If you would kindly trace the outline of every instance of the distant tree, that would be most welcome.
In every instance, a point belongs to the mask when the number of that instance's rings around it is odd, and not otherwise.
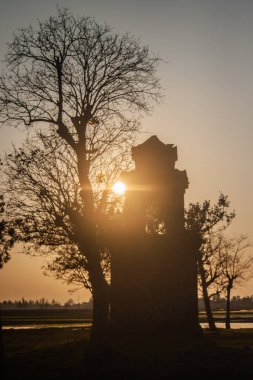
[[[245,236],[241,236],[239,237],[234,237],[230,238],[224,237],[221,243],[221,248],[223,257],[222,266],[223,284],[226,296],[226,328],[230,330],[230,321],[231,299],[231,291],[235,285],[239,285],[248,279],[252,276],[252,272],[253,256],[249,255],[249,251],[250,245]]]
[[[60,308],[61,306],[61,305],[57,300],[53,299],[52,298],[51,304],[50,304],[52,308]]]
[[[215,234],[211,234],[207,236],[201,247],[202,255],[202,260],[204,264],[204,270],[205,282],[207,290],[209,300],[211,300],[218,295],[222,293],[223,289],[222,277],[223,263],[224,258],[222,250],[222,246],[221,243],[223,239],[223,233],[217,233]],[[199,280],[200,289],[202,289],[202,283],[200,275]]]
[[[159,100],[160,88],[156,74],[156,69],[160,59],[150,53],[148,47],[142,47],[138,41],[128,34],[123,35],[115,34],[107,24],[99,25],[92,17],[74,17],[67,9],[58,9],[58,15],[39,23],[37,30],[31,26],[21,29],[10,44],[6,58],[7,70],[0,78],[0,113],[3,124],[17,126],[22,124],[29,129],[36,124],[43,128],[52,127],[76,157],[76,170],[78,177],[82,207],[82,213],[73,215],[78,221],[75,233],[78,237],[80,250],[87,263],[87,268],[93,292],[93,321],[92,338],[93,342],[101,343],[106,335],[109,310],[109,289],[102,269],[100,249],[97,245],[97,225],[94,213],[94,196],[90,172],[91,163],[106,153],[108,149],[117,148],[139,130],[138,118],[141,113],[150,111],[152,102]],[[65,223],[61,216],[59,224]]]
[[[74,305],[74,303],[73,299],[69,298],[71,299],[69,299],[65,302],[64,307],[67,307],[68,308]]]
[[[219,246],[215,248],[214,243],[215,239],[219,241],[219,234],[228,227],[235,216],[235,211],[229,211],[230,203],[227,196],[221,193],[216,204],[212,205],[210,201],[205,201],[202,203],[190,203],[188,208],[185,211],[186,228],[187,230],[196,232],[202,240],[202,244],[197,253],[197,259],[199,278],[205,306],[209,327],[211,330],[215,330],[216,328],[210,304],[210,299],[208,289],[214,284],[221,273]]]

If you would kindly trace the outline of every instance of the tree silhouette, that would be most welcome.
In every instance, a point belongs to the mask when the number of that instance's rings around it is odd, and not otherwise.
[[[221,193],[216,204],[212,205],[210,201],[205,201],[202,203],[190,203],[188,208],[185,212],[186,218],[186,226],[187,230],[194,231],[199,234],[202,240],[202,244],[197,253],[198,272],[208,321],[209,327],[211,330],[215,330],[216,328],[210,305],[210,299],[207,288],[214,284],[217,279],[221,274],[221,265],[219,248],[217,250],[217,241],[219,242],[219,236],[221,232],[228,227],[235,216],[235,211],[229,211],[230,203],[227,196]],[[218,239],[215,243],[214,239]]]
[[[235,284],[239,284],[247,280],[252,274],[251,268],[253,263],[253,259],[252,255],[248,255],[248,249],[250,245],[245,236],[236,237],[228,238],[224,236],[221,242],[221,248],[223,257],[222,266],[223,283],[224,289],[226,296],[226,328],[230,330],[230,311],[231,295],[231,291]]]
[[[159,59],[151,55],[147,47],[142,47],[138,41],[128,34],[123,35],[115,34],[107,24],[99,25],[93,18],[87,17],[76,18],[66,9],[58,9],[57,15],[39,23],[37,30],[31,26],[19,30],[9,48],[6,58],[7,68],[0,80],[0,102],[1,120],[4,125],[18,126],[22,124],[28,128],[36,124],[43,128],[53,127],[56,132],[75,154],[77,171],[83,210],[75,232],[78,237],[81,250],[85,252],[90,282],[93,290],[93,321],[92,340],[94,344],[102,342],[106,334],[109,305],[108,287],[101,265],[101,257],[96,237],[97,227],[94,212],[94,201],[93,190],[90,174],[90,165],[110,148],[118,146],[140,129],[137,116],[141,113],[150,111],[152,102],[159,100],[160,86],[155,74]]]
[[[49,136],[38,133],[36,138],[26,140],[20,148],[13,148],[12,152],[6,155],[2,162],[1,174],[2,180],[0,189],[7,194],[7,205],[5,215],[5,228],[14,227],[16,240],[27,244],[19,245],[18,249],[24,253],[32,255],[43,255],[48,258],[48,263],[44,268],[68,283],[84,286],[92,291],[87,268],[86,252],[81,250],[78,237],[75,232],[82,220],[83,205],[79,192],[78,174],[76,167],[76,158],[71,148],[56,134],[51,133]],[[90,166],[94,182],[93,186],[95,203],[95,213],[97,228],[97,243],[100,250],[102,267],[105,276],[109,278],[110,262],[108,248],[106,244],[104,231],[117,203],[117,198],[110,190],[111,186],[119,176],[122,169],[127,168],[130,161],[127,147],[122,146],[116,155],[109,156],[105,162],[97,161],[95,166]]]

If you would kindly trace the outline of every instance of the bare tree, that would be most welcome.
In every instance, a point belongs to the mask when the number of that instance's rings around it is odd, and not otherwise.
[[[147,47],[142,47],[138,41],[128,34],[118,36],[107,24],[99,25],[93,18],[87,17],[76,18],[66,9],[58,9],[57,15],[39,23],[38,28],[29,27],[20,29],[10,46],[6,57],[7,69],[0,79],[0,100],[1,120],[4,125],[23,125],[28,128],[38,123],[41,128],[52,125],[58,134],[73,152],[76,158],[76,166],[82,203],[82,216],[78,215],[78,221],[75,233],[78,237],[80,249],[85,256],[94,299],[92,340],[98,342],[106,336],[109,305],[108,285],[105,279],[101,265],[101,259],[96,237],[96,222],[94,212],[94,200],[90,169],[91,163],[113,146],[117,147],[140,128],[136,117],[142,112],[148,112],[152,102],[159,100],[160,86],[155,74],[159,59],[151,55]]]
[[[241,236],[239,237],[234,237],[230,238],[224,237],[221,242],[221,246],[223,258],[223,283],[226,296],[226,328],[230,330],[230,305],[231,291],[234,286],[242,284],[244,281],[248,280],[251,275],[252,277],[252,272],[251,270],[253,262],[253,256],[248,253],[250,247],[251,247],[245,236]]]
[[[222,293],[223,289],[222,274],[224,256],[223,258],[222,245],[223,237],[222,233],[218,233],[214,234],[207,236],[201,248],[202,252],[202,258],[204,271],[205,281],[206,286],[209,300],[210,300],[215,296]],[[200,275],[199,278],[199,284],[202,290],[202,283]]]
[[[220,259],[219,244],[218,247],[218,252],[214,245],[214,240],[222,231],[228,227],[235,216],[235,211],[230,212],[229,209],[230,204],[227,196],[220,194],[217,203],[212,206],[210,201],[204,201],[203,204],[197,203],[190,203],[188,209],[185,210],[186,226],[187,230],[194,231],[199,234],[199,235],[202,240],[202,244],[197,253],[197,258],[199,278],[205,306],[209,327],[211,330],[215,330],[216,328],[210,304],[210,299],[208,289],[215,283],[217,283],[217,279],[220,275]]]
[[[24,142],[21,148],[13,148],[12,153],[6,154],[2,161],[0,190],[7,194],[6,201],[5,224],[5,231],[12,228],[15,233],[12,240],[21,242],[18,247],[21,252],[32,255],[42,255],[47,258],[46,273],[51,272],[58,278],[62,279],[69,284],[81,285],[92,291],[87,268],[87,261],[84,253],[80,249],[78,236],[75,232],[82,215],[83,209],[82,202],[79,192],[78,174],[76,167],[76,158],[71,148],[56,134],[45,135],[39,132],[36,137],[28,139]],[[94,192],[98,247],[100,251],[102,268],[108,283],[110,278],[110,257],[105,236],[105,231],[110,219],[117,208],[118,197],[111,190],[111,186],[120,174],[122,169],[127,167],[130,162],[130,158],[127,147],[122,146],[115,156],[107,157],[106,162],[97,162],[96,166],[92,168],[94,181],[93,188]],[[6,240],[6,232],[2,234]]]

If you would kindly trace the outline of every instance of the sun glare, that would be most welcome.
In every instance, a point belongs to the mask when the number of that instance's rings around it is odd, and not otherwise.
[[[126,185],[122,182],[116,182],[112,187],[113,192],[118,195],[124,195],[124,194],[126,190]]]

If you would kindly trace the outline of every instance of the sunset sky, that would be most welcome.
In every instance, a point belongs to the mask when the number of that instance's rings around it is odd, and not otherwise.
[[[156,134],[164,143],[173,143],[178,146],[178,157],[177,168],[187,170],[190,185],[185,197],[185,204],[208,199],[215,202],[220,191],[228,195],[237,216],[230,229],[231,233],[247,234],[253,244],[253,178],[252,174],[253,140],[253,0],[126,0],[73,0],[69,1],[39,0],[0,0],[0,56],[3,61],[7,45],[17,28],[31,24],[35,25],[38,18],[43,19],[56,13],[56,5],[69,7],[74,15],[93,15],[98,22],[106,21],[119,33],[130,32],[147,45],[164,60],[157,71],[163,88],[164,102],[154,108],[154,112],[143,120],[143,126],[147,133],[139,138],[143,141],[152,134]],[[41,260],[24,256],[18,256],[14,253],[11,260],[0,273],[0,299],[18,299],[22,297],[35,299],[43,297],[50,299],[55,298],[62,302],[69,298],[69,287],[51,278],[44,277],[40,268],[43,264]],[[0,150],[2,154],[10,148],[12,142],[19,144],[23,135],[20,131],[5,128],[0,130]],[[234,294],[247,295],[253,294],[253,279],[243,287],[234,290]],[[87,299],[90,295],[82,290],[72,296],[75,301]],[[2,69],[4,64],[0,63]]]

